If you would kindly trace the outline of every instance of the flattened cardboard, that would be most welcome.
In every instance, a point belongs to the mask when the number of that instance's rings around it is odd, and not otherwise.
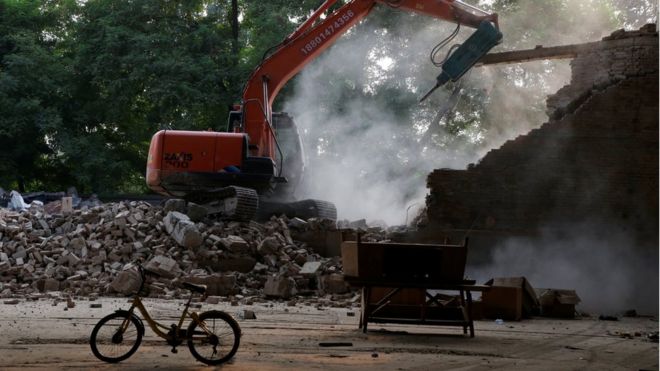
[[[582,301],[574,290],[556,289],[538,289],[536,290],[541,306],[541,315],[546,317],[565,318],[574,318],[575,314],[575,305],[580,303]]]

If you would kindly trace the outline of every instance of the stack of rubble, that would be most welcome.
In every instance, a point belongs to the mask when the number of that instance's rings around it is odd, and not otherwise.
[[[225,296],[252,301],[270,297],[296,301],[308,297],[310,301],[318,301],[319,296],[353,297],[343,279],[340,257],[325,258],[291,237],[293,232],[315,228],[337,228],[327,221],[274,218],[264,224],[216,221],[208,219],[204,208],[178,200],[170,200],[161,208],[140,201],[115,203],[80,209],[64,214],[50,214],[42,207],[33,207],[21,212],[0,209],[0,297],[39,296],[51,291],[62,291],[74,295],[88,295],[129,294],[137,289],[141,280],[133,264],[142,260],[147,267],[163,276],[150,285],[151,296],[171,298],[187,292],[176,287],[178,282],[185,281],[207,284],[210,296]],[[371,231],[372,238],[376,239],[375,231]]]

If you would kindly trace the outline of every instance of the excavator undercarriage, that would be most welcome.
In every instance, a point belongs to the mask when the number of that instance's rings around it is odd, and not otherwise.
[[[261,221],[266,220],[273,216],[285,215],[290,218],[298,217],[303,219],[318,218],[337,220],[337,212],[334,204],[327,201],[312,199],[288,202],[271,201],[259,196],[253,189],[234,186],[230,186],[209,191],[191,194],[185,197],[186,200],[203,205],[207,210],[209,217],[224,220],[249,221],[255,219]]]
[[[286,215],[287,217],[336,219],[337,213],[335,205],[327,201],[312,199],[297,200],[295,196],[304,179],[305,169],[305,161],[302,143],[296,125],[290,116],[283,112],[273,113],[273,124],[278,142],[283,146],[276,166],[270,158],[251,157],[247,155],[248,143],[244,143],[243,157],[240,168],[227,167],[215,172],[183,171],[192,167],[189,161],[205,157],[217,157],[208,152],[218,149],[217,141],[213,138],[209,141],[208,136],[213,137],[214,133],[191,133],[191,139],[197,139],[198,148],[194,153],[177,153],[175,148],[171,149],[167,132],[163,131],[154,142],[166,153],[176,153],[165,157],[180,160],[161,165],[159,186],[162,193],[205,206],[210,217],[225,220],[247,221],[252,219],[265,220],[274,215]],[[185,134],[177,130],[175,139],[180,140]],[[210,143],[205,150],[200,148],[205,142]],[[180,166],[172,171],[171,166]],[[233,119],[238,117],[234,111]],[[283,173],[291,176],[283,177]]]
[[[337,220],[337,212],[334,204],[327,201],[311,199],[289,202],[270,201],[258,195],[253,189],[233,186],[229,186],[214,190],[190,194],[185,199],[202,205],[207,209],[209,217],[224,220],[249,221],[254,219],[261,221],[266,220],[273,216],[285,215],[290,218],[298,217],[302,219],[319,218]]]

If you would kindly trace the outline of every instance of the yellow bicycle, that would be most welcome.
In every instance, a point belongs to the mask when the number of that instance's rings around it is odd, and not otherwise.
[[[129,310],[118,310],[100,320],[93,329],[90,339],[90,344],[93,354],[100,360],[111,363],[116,363],[127,359],[136,352],[141,343],[145,330],[143,322],[135,312],[136,307],[142,315],[149,326],[156,334],[172,346],[172,352],[176,353],[176,347],[186,341],[192,355],[198,360],[208,365],[217,365],[225,362],[232,358],[238,350],[241,334],[240,326],[229,314],[217,310],[207,311],[200,314],[188,310],[192,300],[194,293],[205,294],[206,286],[183,282],[183,286],[192,292],[184,308],[179,322],[168,327],[154,320],[143,305],[140,295],[144,289],[147,275],[160,276],[156,273],[148,270],[138,264],[138,270],[142,279],[140,287],[133,299],[132,304]],[[182,327],[186,317],[191,317],[191,322],[186,330]]]

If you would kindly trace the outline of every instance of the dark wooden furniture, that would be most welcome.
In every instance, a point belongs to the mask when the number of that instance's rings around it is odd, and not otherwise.
[[[463,280],[467,254],[467,240],[461,245],[410,244],[392,243],[362,243],[359,238],[354,242],[343,242],[342,247],[342,259],[346,281],[353,286],[362,288],[360,327],[366,334],[368,322],[439,325],[463,327],[463,333],[474,337],[474,328],[472,314],[472,291],[487,291],[490,286],[476,285],[474,280]],[[455,301],[452,296],[437,293],[438,290],[459,292]]]
[[[436,325],[447,326],[458,326],[463,327],[463,333],[467,334],[469,329],[470,337],[474,337],[474,327],[472,315],[472,291],[487,291],[490,286],[480,285],[475,285],[473,280],[439,283],[387,282],[381,280],[375,281],[367,281],[352,277],[346,277],[346,281],[352,285],[362,287],[362,293],[361,314],[359,326],[366,333],[368,323],[390,323]],[[422,289],[425,299],[420,303],[392,303],[392,298],[403,290]],[[455,307],[444,307],[439,301],[439,295],[433,292],[434,290],[455,291],[459,293],[459,305]],[[386,293],[377,301],[372,301],[374,289],[386,288]]]

